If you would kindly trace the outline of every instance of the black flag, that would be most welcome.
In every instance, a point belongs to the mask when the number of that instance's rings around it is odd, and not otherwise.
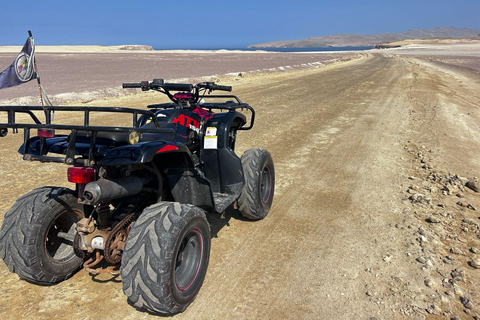
[[[30,36],[25,43],[21,52],[17,56],[14,62],[6,69],[0,73],[0,89],[5,88],[16,86],[29,81],[33,79],[37,78],[34,66],[34,50],[33,37]]]

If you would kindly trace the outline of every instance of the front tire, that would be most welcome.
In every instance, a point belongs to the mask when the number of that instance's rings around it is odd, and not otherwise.
[[[195,298],[201,287],[208,267],[211,239],[209,226],[204,211],[194,206],[177,203],[161,202],[146,208],[131,229],[124,249],[120,271],[123,284],[123,290],[131,304],[140,309],[144,309],[154,313],[175,314],[184,311]]]
[[[83,260],[75,254],[72,241],[60,236],[59,231],[68,234],[68,238],[74,238],[74,224],[83,217],[83,207],[78,202],[72,191],[64,188],[42,187],[31,191],[18,199],[9,211],[5,214],[3,223],[0,232],[0,256],[4,261],[10,271],[18,274],[20,278],[38,284],[53,284],[69,278],[82,264]]]
[[[265,149],[253,148],[245,151],[241,158],[245,181],[244,187],[238,201],[238,209],[243,216],[250,219],[257,220],[265,218],[269,211],[273,200],[275,185],[275,174],[273,161],[269,152]]]

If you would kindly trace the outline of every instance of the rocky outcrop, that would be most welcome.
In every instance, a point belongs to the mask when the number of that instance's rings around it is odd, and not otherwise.
[[[409,39],[455,38],[464,38],[475,37],[479,34],[480,29],[459,28],[451,27],[438,27],[433,29],[413,30],[409,30],[403,33],[382,33],[373,35],[355,34],[340,34],[308,38],[303,40],[281,41],[276,41],[250,45],[249,48],[282,47],[320,47],[359,46],[374,46],[378,44],[382,44]]]
[[[152,51],[154,50],[152,46],[142,45],[124,45],[120,47],[119,50],[140,51]]]

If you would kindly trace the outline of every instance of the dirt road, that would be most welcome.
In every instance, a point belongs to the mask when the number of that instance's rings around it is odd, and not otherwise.
[[[229,211],[224,219],[211,217],[213,238],[210,265],[204,285],[195,302],[177,319],[359,319],[431,318],[472,317],[478,314],[480,272],[468,264],[475,256],[469,247],[480,247],[477,224],[462,232],[461,219],[479,220],[477,211],[456,204],[460,195],[463,203],[480,209],[479,195],[459,184],[445,193],[438,184],[455,174],[460,178],[480,175],[479,79],[471,79],[429,68],[410,58],[377,54],[356,60],[319,69],[241,80],[233,92],[256,108],[258,116],[254,130],[239,134],[238,154],[250,147],[263,147],[271,152],[275,162],[277,186],[274,204],[267,218],[258,222],[245,221],[235,212]],[[50,287],[40,287],[21,281],[0,264],[0,319],[120,319],[155,318],[129,306],[121,290],[121,280],[102,276],[93,279],[82,271],[66,282]],[[65,180],[65,167],[52,165],[40,166],[21,162],[18,155],[10,156],[22,137],[8,135],[2,156],[8,164],[1,167],[2,212],[7,210],[19,193],[24,193],[33,187]],[[153,98],[149,95],[142,97],[126,97],[122,100],[100,102],[131,106]],[[413,189],[424,195],[424,201],[412,201]],[[464,299],[468,294],[472,309],[465,306]],[[462,277],[449,274],[456,269]],[[448,255],[452,257],[445,263],[441,258]],[[8,173],[9,168],[17,168],[15,173]],[[433,171],[438,180],[430,179]],[[434,216],[439,222],[431,223]],[[461,251],[450,252],[453,247]],[[51,175],[60,168],[60,173]]]

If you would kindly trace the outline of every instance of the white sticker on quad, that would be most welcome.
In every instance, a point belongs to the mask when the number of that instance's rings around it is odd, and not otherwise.
[[[217,143],[218,137],[216,136],[205,136],[204,139],[204,149],[217,149]]]
[[[215,127],[207,127],[206,133],[205,135],[210,137],[217,136],[217,128]]]

